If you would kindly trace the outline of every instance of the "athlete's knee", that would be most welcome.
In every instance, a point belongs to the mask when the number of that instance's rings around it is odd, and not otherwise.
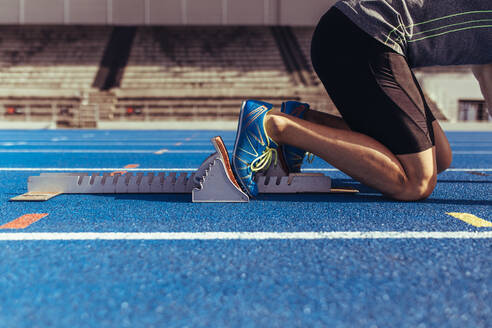
[[[429,197],[432,193],[437,183],[437,178],[435,174],[423,174],[418,176],[406,178],[399,188],[399,191],[392,195],[391,196],[396,199],[406,201],[416,201],[425,199]]]
[[[414,199],[411,200],[422,200],[427,198],[431,195],[435,188],[437,183],[437,179],[435,175],[433,175],[433,176],[421,178],[416,180],[411,183],[410,192],[410,194]]]

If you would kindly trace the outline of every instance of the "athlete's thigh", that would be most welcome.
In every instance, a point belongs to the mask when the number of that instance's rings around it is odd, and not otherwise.
[[[396,155],[418,153],[434,146],[432,123],[433,117],[426,103],[417,81],[414,77],[405,58],[372,38],[337,11],[330,10],[322,19],[313,36],[311,50],[313,65],[319,77],[344,120],[351,130],[370,136],[384,145]],[[343,26],[343,34],[336,32],[333,32]],[[347,39],[352,41],[347,44]]]

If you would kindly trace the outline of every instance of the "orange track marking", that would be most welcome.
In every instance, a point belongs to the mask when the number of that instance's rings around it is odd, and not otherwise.
[[[23,229],[27,227],[48,215],[48,213],[35,213],[33,214],[27,214],[20,217],[12,221],[1,226],[0,225],[0,229]]]
[[[139,164],[131,164],[124,166],[124,168],[135,168],[139,167]],[[122,175],[128,172],[126,171],[115,171],[110,174],[110,176],[114,176],[114,175],[119,173],[120,174]]]

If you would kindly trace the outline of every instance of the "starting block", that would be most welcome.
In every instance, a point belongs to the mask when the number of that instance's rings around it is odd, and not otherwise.
[[[192,202],[249,202],[249,197],[240,187],[233,174],[227,150],[221,137],[213,137],[212,141],[216,152],[207,157],[196,172],[190,174],[186,172],[133,173],[129,172],[125,174],[117,173],[90,174],[86,173],[42,173],[38,176],[32,176],[28,178],[28,193],[12,198],[11,201],[44,201],[61,194],[111,194],[134,193],[192,193]],[[331,178],[321,173],[308,173],[288,174],[279,166],[275,166],[256,176],[259,193],[323,193],[344,192],[353,193],[359,191],[350,189],[331,189]]]

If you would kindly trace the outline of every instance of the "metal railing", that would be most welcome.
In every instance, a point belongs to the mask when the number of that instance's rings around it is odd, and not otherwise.
[[[3,102],[0,106],[0,120],[16,122],[50,122],[56,126],[60,125],[65,126],[80,126],[90,122],[97,122],[99,119],[99,108],[98,104],[82,105],[76,102],[36,101],[34,102]]]

